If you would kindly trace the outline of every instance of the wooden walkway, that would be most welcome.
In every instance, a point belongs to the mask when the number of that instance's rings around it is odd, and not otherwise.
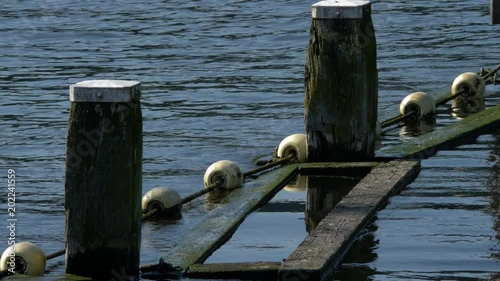
[[[263,174],[259,178],[246,183],[244,187],[233,191],[222,203],[175,245],[161,256],[164,261],[180,267],[186,276],[196,278],[255,280],[329,280],[359,233],[378,210],[386,204],[389,198],[414,180],[420,170],[420,160],[432,156],[438,149],[451,147],[471,140],[478,135],[500,127],[500,105],[481,112],[470,116],[453,124],[394,146],[381,149],[375,159],[401,159],[388,162],[318,163],[292,164]],[[313,175],[367,175],[343,198],[304,240],[291,255],[282,262],[230,263],[220,264],[201,264],[209,255],[229,239],[232,234],[247,215],[270,200],[287,182],[297,174]]]

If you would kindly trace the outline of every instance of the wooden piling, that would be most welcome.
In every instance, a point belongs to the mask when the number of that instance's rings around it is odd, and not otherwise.
[[[65,194],[66,224],[66,272],[72,274],[100,279],[110,279],[119,276],[138,275],[141,229],[142,158],[142,120],[140,104],[140,83],[135,81],[109,80],[93,80],[78,83],[70,86],[70,98],[71,102],[67,142]]]
[[[378,74],[376,64],[376,45],[375,34],[371,17],[371,5],[370,1],[354,0],[320,1],[312,6],[312,21],[305,70],[305,129],[307,134],[308,162],[346,161],[363,160],[373,156],[375,144],[375,132],[377,116],[378,88]]]
[[[490,5],[491,23],[494,24],[500,24],[500,0],[490,0]]]

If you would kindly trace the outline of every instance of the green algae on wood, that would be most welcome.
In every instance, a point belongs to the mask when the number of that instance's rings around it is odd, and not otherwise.
[[[277,280],[278,272],[281,262],[246,262],[244,263],[228,263],[206,264],[195,264],[190,267],[187,273],[187,277],[191,278],[214,279],[227,279],[250,280]]]
[[[397,145],[380,149],[377,153],[378,156],[387,156],[404,158],[409,159],[424,159],[430,157],[443,147],[448,147],[463,143],[469,139],[480,134],[484,133],[493,128],[497,128],[500,124],[500,105],[496,106],[475,114],[469,116],[452,124],[423,135],[411,139]]]
[[[162,254],[163,261],[179,267],[183,269],[186,269],[193,264],[202,262],[215,250],[226,242],[248,214],[271,199],[297,172],[298,164],[291,164],[261,175],[259,178],[245,183],[243,187],[234,190],[220,203],[218,207],[205,216],[201,222],[195,226],[174,245]]]

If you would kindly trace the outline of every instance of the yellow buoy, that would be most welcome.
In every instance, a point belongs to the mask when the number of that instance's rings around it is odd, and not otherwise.
[[[243,175],[238,165],[234,162],[227,160],[221,160],[212,164],[206,171],[204,175],[204,184],[206,188],[217,182],[221,182],[218,186],[219,188],[230,189],[234,189],[239,187],[243,182]]]
[[[0,270],[6,270],[11,273],[15,273],[27,275],[32,276],[39,276],[43,274],[45,270],[46,261],[46,257],[43,251],[38,247],[34,244],[30,242],[20,242],[10,246],[4,251],[0,259]]]
[[[453,82],[451,88],[451,94],[454,95],[460,91],[464,91],[467,92],[461,96],[466,97],[473,98],[471,97],[479,98],[483,98],[485,90],[485,83],[481,76],[475,73],[471,72],[467,72],[459,75]]]
[[[424,117],[430,114],[434,114],[436,110],[436,107],[434,99],[426,93],[422,92],[416,92],[409,95],[404,98],[400,105],[400,113],[404,115],[412,111],[415,111],[417,117]]]
[[[289,156],[294,153],[298,162],[303,163],[307,161],[307,149],[306,134],[294,134],[289,136],[282,140],[278,147],[277,152],[277,156],[280,158],[284,158]]]
[[[160,209],[161,212],[174,213],[178,213],[181,209],[181,204],[182,199],[178,193],[174,189],[167,187],[155,187],[146,193],[142,198],[142,212],[146,213],[155,209]]]

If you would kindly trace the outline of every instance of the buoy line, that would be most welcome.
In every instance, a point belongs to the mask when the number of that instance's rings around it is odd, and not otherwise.
[[[381,127],[384,128],[391,126],[405,120],[413,118],[421,118],[435,113],[436,107],[443,105],[452,100],[462,97],[466,99],[472,99],[470,98],[481,99],[484,97],[485,87],[487,79],[493,78],[492,84],[496,82],[496,74],[500,69],[500,65],[494,69],[482,75],[470,72],[463,73],[454,80],[451,89],[451,95],[434,102],[433,98],[429,95],[423,92],[413,93],[404,98],[400,105],[400,114],[381,123]],[[485,71],[482,68],[481,73]]]

